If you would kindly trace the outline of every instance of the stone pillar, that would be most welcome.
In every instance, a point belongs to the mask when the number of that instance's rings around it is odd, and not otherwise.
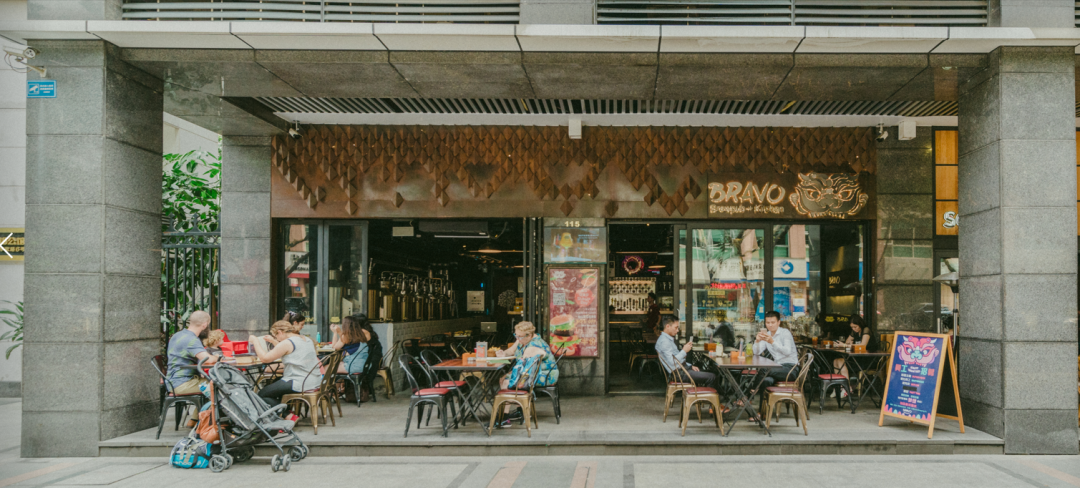
[[[160,305],[162,137],[162,82],[121,61],[117,47],[101,41],[39,41],[32,44],[42,52],[34,62],[48,67],[49,77],[57,81],[58,98],[27,101],[25,312],[21,454],[26,457],[69,456],[97,456],[97,442],[157,425],[158,379],[148,360],[161,351],[159,324]]]
[[[1072,47],[1003,47],[991,52],[987,69],[960,87],[959,206],[962,223],[959,236],[961,317],[960,322],[959,375],[963,412],[968,424],[1004,439],[1006,453],[1076,454],[1078,450],[1076,376],[1077,329],[1076,144],[1074,109],[1074,56]]]
[[[523,0],[520,4],[520,24],[595,24],[595,0]]]
[[[934,212],[933,178],[934,166],[932,147],[933,133],[930,127],[918,127],[915,140],[900,141],[895,126],[887,128],[890,135],[885,141],[878,143],[877,179],[877,203],[878,213],[874,273],[876,309],[875,324],[879,332],[898,330],[917,331],[935,331],[934,314],[918,312],[926,303],[933,303],[933,295],[937,287],[930,281],[935,276],[933,258]]]
[[[988,5],[988,27],[995,27],[1062,28],[1074,28],[1074,2],[1070,0],[989,0]]]
[[[270,214],[271,138],[267,136],[223,136],[222,174],[220,327],[235,340],[243,340],[251,333],[266,334],[271,321],[271,219]]]

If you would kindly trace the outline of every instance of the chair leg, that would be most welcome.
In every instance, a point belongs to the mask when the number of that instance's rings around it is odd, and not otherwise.
[[[685,436],[686,425],[688,424],[690,408],[691,410],[692,406],[685,403],[690,400],[688,398],[684,393],[684,399],[681,420],[680,424],[682,428],[681,436]]]
[[[499,408],[503,405],[504,401],[494,401],[490,417],[490,422],[488,432],[488,436],[490,437],[495,426],[496,420],[499,415]]]
[[[404,435],[407,439],[407,434],[410,427],[411,421],[413,415],[413,411],[416,406],[416,403],[411,403],[408,412],[406,425]]]
[[[439,401],[439,407],[441,412],[442,432],[442,437],[448,437],[448,426],[447,403],[447,396],[443,394]]]
[[[159,421],[159,425],[155,439],[160,439],[160,435],[168,412],[172,404],[168,402],[163,402],[162,409]]]
[[[714,412],[715,412],[714,419],[717,427],[723,434],[723,430],[722,423],[723,425],[722,417],[723,411],[718,396],[715,400],[715,404],[711,399],[709,403],[713,404]]]
[[[524,424],[526,428],[527,432],[527,437],[531,438],[531,428],[530,421],[532,417],[531,411],[532,403],[531,401],[526,401],[519,404],[522,408],[523,412]]]
[[[819,415],[823,413],[823,407],[828,389],[827,385],[823,383],[821,388],[819,402]]]
[[[551,396],[551,400],[556,419],[557,425],[560,424],[560,415],[558,401],[558,393],[556,392],[554,396]],[[535,415],[535,409],[534,411],[534,417]]]
[[[336,423],[335,418],[333,412],[333,406],[330,401],[324,395],[323,400],[326,404],[326,409],[329,414],[331,424],[336,427]],[[340,416],[340,404],[338,405],[339,411]],[[325,418],[324,421],[325,424]]]
[[[699,424],[703,422],[702,417],[701,411],[701,407],[700,403],[695,402],[697,414],[697,417],[699,421]]]
[[[674,399],[674,390],[669,389],[665,398],[665,407],[663,417],[663,422],[666,423],[666,419],[669,411],[670,405]]]

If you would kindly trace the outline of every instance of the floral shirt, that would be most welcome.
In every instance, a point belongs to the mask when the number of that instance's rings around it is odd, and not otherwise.
[[[558,379],[559,371],[556,364],[556,360],[548,344],[537,335],[536,334],[526,347],[517,347],[515,353],[515,358],[520,360],[523,356],[525,349],[529,347],[534,347],[542,349],[545,353],[540,368],[535,386],[550,386],[555,384]]]

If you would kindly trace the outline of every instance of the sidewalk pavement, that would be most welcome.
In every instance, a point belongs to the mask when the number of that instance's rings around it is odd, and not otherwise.
[[[365,486],[415,488],[614,488],[684,486],[713,486],[733,483],[773,488],[852,487],[910,488],[914,486],[940,486],[993,488],[1033,487],[1080,488],[1080,456],[931,455],[845,456],[664,456],[420,457],[311,457],[294,464],[289,472],[272,473],[267,458],[256,458],[217,475],[207,470],[182,470],[170,467],[165,458],[103,458],[19,459],[20,401],[0,399],[0,488],[34,486],[159,488],[201,486],[283,486],[301,484],[323,488]]]

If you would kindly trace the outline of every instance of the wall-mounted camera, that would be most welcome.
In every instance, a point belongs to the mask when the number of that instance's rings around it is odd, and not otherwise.
[[[875,138],[878,143],[883,142],[889,138],[889,132],[885,128],[883,124],[879,124],[877,127],[876,137]]]
[[[17,72],[24,73],[31,71],[38,73],[40,77],[44,78],[47,71],[45,67],[36,66],[29,63],[29,60],[37,56],[40,53],[35,49],[31,47],[26,47],[22,49],[4,47],[5,57],[5,61],[10,68]]]
[[[299,125],[299,121],[294,121],[294,127],[290,127],[288,130],[288,134],[291,138],[296,139],[302,139],[302,130]]]

